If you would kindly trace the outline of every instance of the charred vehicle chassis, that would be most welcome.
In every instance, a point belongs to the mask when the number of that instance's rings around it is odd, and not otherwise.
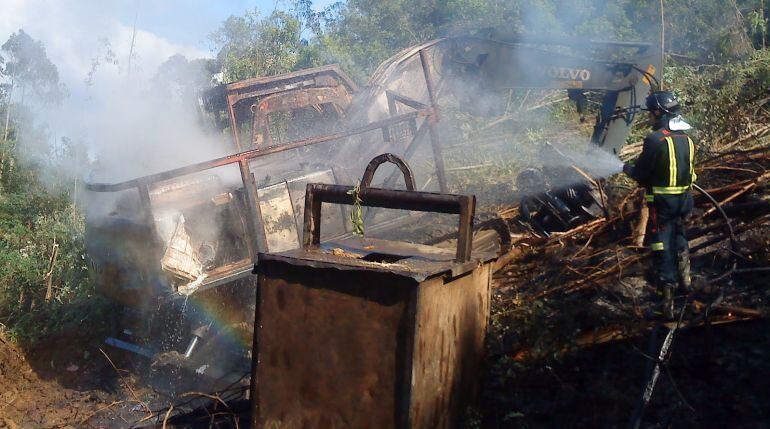
[[[105,217],[87,220],[87,243],[94,283],[103,294],[125,305],[127,321],[108,343],[152,358],[156,363],[187,367],[208,378],[223,380],[248,373],[255,306],[256,280],[250,274],[258,254],[299,248],[303,242],[302,212],[306,184],[351,185],[374,156],[392,152],[376,162],[391,161],[396,167],[375,177],[373,168],[365,181],[376,181],[380,188],[393,189],[402,173],[401,159],[413,165],[419,156],[427,167],[405,176],[405,188],[423,190],[431,183],[435,192],[447,193],[451,190],[439,129],[439,95],[461,86],[448,84],[452,80],[463,82],[464,92],[453,94],[467,111],[476,111],[474,93],[496,93],[513,88],[567,89],[580,110],[583,91],[599,90],[605,93],[591,139],[595,146],[616,152],[625,141],[638,108],[635,100],[642,99],[660,74],[660,57],[653,45],[638,43],[522,40],[515,36],[494,33],[441,39],[407,49],[383,63],[361,90],[336,66],[328,66],[267,78],[257,78],[217,87],[201,98],[205,110],[226,111],[214,121],[229,126],[236,153],[203,162],[118,183],[86,183],[87,190],[110,197],[117,208]],[[368,234],[395,230],[418,217],[409,212],[387,217],[372,209],[363,214]],[[326,238],[350,236],[349,207],[341,205],[339,211],[325,210],[321,221]],[[548,48],[577,46],[608,52],[608,58],[584,58],[555,52]],[[511,241],[504,224],[493,221],[475,226],[500,230],[500,245]],[[310,125],[290,126],[299,118]]]

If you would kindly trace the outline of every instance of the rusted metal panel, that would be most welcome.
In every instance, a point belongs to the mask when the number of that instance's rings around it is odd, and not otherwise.
[[[477,260],[463,268],[458,277],[451,274],[457,265],[453,252],[422,245],[358,238],[274,254],[260,254],[258,266],[259,284],[252,383],[252,427],[317,428],[342,427],[391,428],[454,428],[458,411],[474,394],[478,367],[482,355],[489,303],[490,264]]]
[[[256,372],[253,378],[253,428],[384,428],[403,427],[400,423],[406,414],[399,399],[408,396],[409,384],[403,370],[408,362],[413,329],[409,315],[409,306],[413,301],[415,280],[384,272],[350,271],[304,266],[274,260],[268,263],[260,261],[257,346],[255,357]]]
[[[352,237],[354,238],[324,242],[319,246],[305,247],[280,253],[260,254],[260,261],[273,261],[290,262],[295,265],[319,268],[334,268],[342,271],[363,269],[375,272],[385,272],[412,278],[417,281],[422,281],[430,277],[444,275],[457,276],[473,269],[477,263],[489,261],[495,256],[491,253],[474,255],[477,259],[468,263],[455,263],[455,254],[452,250],[418,244],[397,242],[371,238]]]
[[[333,82],[341,81],[353,92],[359,90],[357,86],[337,64],[301,70],[276,76],[251,78],[236,82],[227,85],[227,92],[234,94],[252,96],[257,95],[261,96],[285,90],[285,83],[290,80],[297,81],[312,79],[323,85],[329,86]],[[254,92],[258,88],[267,91],[263,93]],[[333,76],[332,80],[328,79],[327,76]]]
[[[252,428],[322,428],[345,427],[388,428],[455,428],[459,411],[475,392],[477,373],[483,352],[489,305],[492,255],[478,255],[471,261],[471,229],[476,197],[362,187],[355,190],[351,187],[308,183],[305,199],[304,247],[271,255],[260,253],[256,269],[259,275],[252,370]],[[454,251],[423,245],[360,237],[320,243],[321,203],[352,204],[352,190],[362,206],[405,209],[460,214],[458,249]],[[366,171],[362,185],[368,184],[378,165],[390,160],[400,166],[409,184],[411,172],[403,160],[386,154],[373,159]]]
[[[302,70],[277,76],[253,78],[229,84],[225,88],[227,106],[230,119],[230,128],[236,147],[241,151],[245,146],[239,134],[240,124],[248,122],[252,123],[251,136],[252,146],[263,144],[272,145],[267,115],[271,112],[295,110],[314,105],[332,104],[340,118],[348,107],[353,93],[358,89],[354,82],[336,65],[320,67]]]
[[[490,264],[484,264],[463,276],[447,283],[441,278],[430,279],[422,283],[418,290],[413,361],[410,419],[412,428],[457,428],[457,422],[464,405],[475,396],[478,389],[479,370],[484,351],[484,342],[489,312],[491,275]]]
[[[338,104],[342,109],[348,105],[351,97],[341,85],[336,87],[310,88],[300,91],[294,91],[284,94],[278,94],[270,96],[260,100],[258,104],[253,105],[252,109],[255,113],[268,111],[271,112],[278,112],[292,110],[300,107],[330,103]]]
[[[269,115],[273,113],[298,110],[310,106],[321,106],[327,104],[333,105],[337,112],[344,112],[350,103],[351,96],[342,84],[334,87],[311,88],[299,89],[267,96],[251,106],[252,116],[252,146],[256,147],[260,145],[273,145],[273,140],[270,130]]]

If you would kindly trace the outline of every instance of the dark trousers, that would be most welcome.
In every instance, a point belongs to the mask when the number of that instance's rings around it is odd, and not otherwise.
[[[693,209],[693,199],[690,192],[678,195],[655,195],[654,202],[649,203],[650,213],[650,236],[649,244],[653,254],[653,261],[656,280],[660,284],[676,284],[678,280],[678,265],[677,254],[688,250],[688,242],[686,238],[685,218]]]

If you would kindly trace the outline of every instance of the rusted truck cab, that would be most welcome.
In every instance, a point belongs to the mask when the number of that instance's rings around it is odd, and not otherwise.
[[[316,135],[331,132],[336,124],[343,118],[357,88],[354,82],[336,65],[329,65],[271,77],[259,77],[228,84],[224,88],[233,141],[239,151],[250,147],[271,146],[285,141],[302,139]]]

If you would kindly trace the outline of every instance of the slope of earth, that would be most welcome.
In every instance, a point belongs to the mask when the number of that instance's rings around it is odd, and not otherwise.
[[[60,334],[25,350],[0,337],[0,428],[125,428],[151,414],[151,408],[154,403],[162,403],[163,399],[150,389],[138,387],[137,378],[129,372],[119,368],[124,364],[119,354],[111,355],[109,361],[101,351],[103,346],[81,334],[69,332]]]

